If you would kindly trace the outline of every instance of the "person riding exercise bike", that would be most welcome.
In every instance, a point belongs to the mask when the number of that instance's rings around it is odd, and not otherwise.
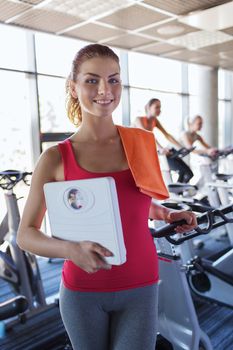
[[[183,148],[182,144],[174,138],[171,134],[167,132],[158,119],[158,118],[161,113],[161,104],[160,100],[156,98],[151,98],[153,99],[149,100],[145,107],[146,116],[137,116],[134,122],[134,126],[150,131],[154,131],[154,128],[158,128],[166,138],[170,142],[179,148]],[[162,147],[160,143],[157,140],[156,142],[158,146],[158,150],[160,154],[164,154],[167,158],[168,163],[171,170],[177,171],[179,175],[178,182],[182,182],[187,183],[193,177],[193,173],[189,167],[181,158],[177,157],[171,157],[172,153],[170,151],[168,147]]]

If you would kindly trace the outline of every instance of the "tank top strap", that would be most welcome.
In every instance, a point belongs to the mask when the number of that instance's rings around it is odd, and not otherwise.
[[[141,121],[144,128],[147,129],[148,125],[147,117],[146,116],[142,116],[144,117],[141,117]]]
[[[77,165],[75,157],[73,152],[72,145],[69,139],[67,139],[63,141],[58,143],[58,148],[61,155],[63,165],[64,169],[64,174],[65,180],[71,179],[70,178],[70,173],[78,172],[77,171]]]
[[[155,128],[157,124],[157,121],[155,117],[153,120],[152,127]]]

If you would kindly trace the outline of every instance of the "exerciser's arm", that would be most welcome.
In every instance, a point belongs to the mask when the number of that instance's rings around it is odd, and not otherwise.
[[[194,148],[193,153],[198,154],[207,154],[211,156],[212,155],[216,154],[217,150],[217,149],[212,147],[204,141],[204,140],[199,134],[197,140],[198,142],[199,140],[200,144],[205,148],[199,149]],[[191,148],[193,144],[186,133],[184,133],[183,136],[183,142],[185,147],[187,148]]]
[[[182,210],[175,210],[167,208],[157,203],[156,203],[152,200],[149,212],[149,217],[150,219],[161,220],[165,221],[167,223],[172,223],[177,221],[184,220],[186,221],[186,223],[176,227],[176,231],[177,233],[181,233],[189,231],[193,229],[197,226],[197,221],[196,216],[193,212]]]
[[[210,156],[212,156],[216,154],[218,150],[216,149],[218,148],[212,147],[204,141],[204,140],[200,135],[199,141],[204,148],[205,146],[205,153],[209,155]]]
[[[156,122],[156,126],[163,134],[167,139],[170,142],[177,146],[177,147],[181,148],[182,146],[171,134],[167,132],[158,120]]]

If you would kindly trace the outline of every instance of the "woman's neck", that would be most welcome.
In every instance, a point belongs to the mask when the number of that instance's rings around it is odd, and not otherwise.
[[[198,132],[194,129],[190,128],[190,132],[193,136],[194,135]]]
[[[147,115],[148,120],[149,119],[153,118],[157,119],[157,116],[153,115]]]
[[[116,127],[111,118],[107,119],[100,117],[97,117],[96,120],[86,120],[84,119],[81,124],[78,131],[79,140],[82,141],[94,141],[92,142],[105,141],[110,140],[114,138],[118,135],[118,132]]]

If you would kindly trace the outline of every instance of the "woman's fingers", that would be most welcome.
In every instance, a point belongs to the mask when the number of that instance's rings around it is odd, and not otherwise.
[[[112,266],[106,262],[105,258],[108,257],[113,256],[112,252],[106,248],[97,243],[89,241],[81,241],[83,242],[72,243],[70,250],[69,259],[73,261],[75,264],[88,273],[94,273],[102,269],[106,270],[110,270]]]
[[[197,225],[197,221],[196,216],[194,213],[187,211],[172,211],[174,212],[170,212],[169,218],[169,222],[171,223],[177,221],[182,220],[182,219],[186,221],[186,223],[182,225],[177,227],[175,231],[181,233],[193,230]]]
[[[91,248],[93,254],[94,252],[94,259],[92,268],[91,273],[96,272],[102,269],[106,270],[110,270],[112,266],[113,265],[108,264],[104,258],[107,257],[113,256],[113,254],[111,251],[97,243],[92,243]]]
[[[104,257],[108,257],[113,256],[113,253],[111,251],[97,243],[92,243],[92,247],[93,251]]]

